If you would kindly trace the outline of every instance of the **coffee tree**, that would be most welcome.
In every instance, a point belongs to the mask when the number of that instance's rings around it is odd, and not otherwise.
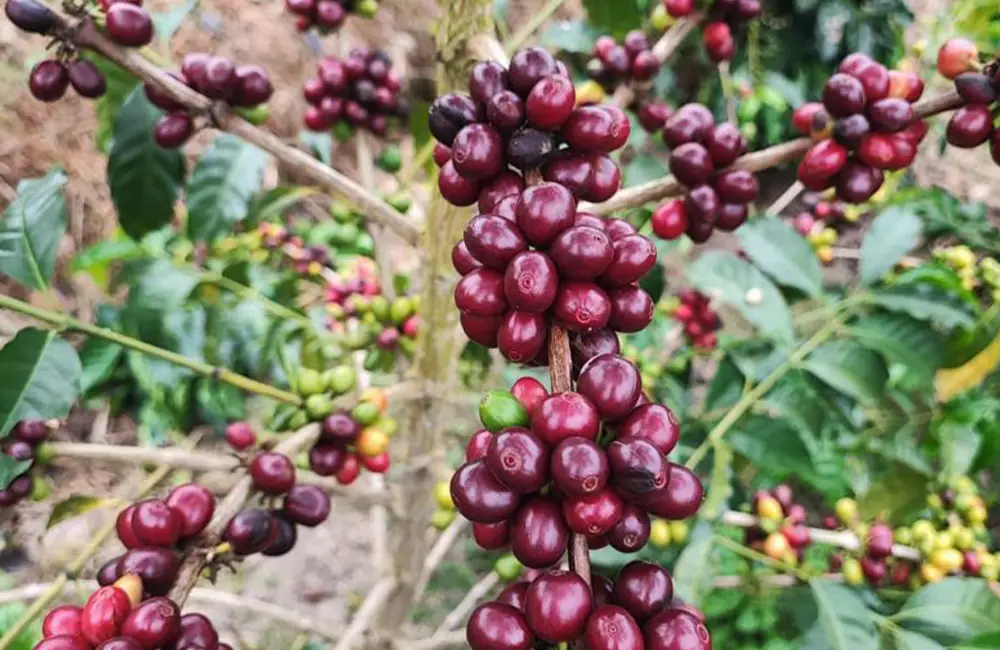
[[[893,47],[831,40],[825,17],[775,4],[771,20],[811,26],[824,36],[817,56],[803,50],[804,80],[795,99],[761,68],[770,8],[756,1],[585,2],[588,19],[545,24],[563,3],[554,2],[501,45],[488,1],[441,1],[435,37],[438,87],[432,102],[412,102],[398,65],[373,42],[320,58],[304,87],[303,138],[293,144],[266,131],[273,79],[258,65],[205,52],[187,52],[175,67],[144,49],[161,25],[141,3],[6,0],[5,13],[16,28],[49,39],[51,54],[28,72],[28,90],[40,102],[58,102],[69,91],[96,101],[119,234],[75,254],[68,267],[125,298],[106,301],[92,323],[48,308],[66,223],[65,172],[22,180],[0,223],[0,271],[18,291],[0,296],[0,308],[32,320],[0,348],[0,518],[14,522],[23,499],[52,500],[49,527],[91,509],[116,513],[57,577],[38,591],[13,591],[0,601],[35,600],[3,620],[0,648],[52,650],[220,649],[235,647],[187,603],[195,586],[249,557],[294,554],[300,528],[321,526],[345,499],[373,508],[378,579],[345,629],[332,630],[276,603],[255,602],[256,613],[291,623],[335,647],[612,650],[974,648],[1000,648],[1000,557],[994,545],[1000,349],[1000,241],[983,208],[916,185],[908,170],[928,141],[975,150],[1000,165],[1000,64],[964,37],[944,40],[932,58],[893,56]],[[125,502],[100,494],[48,499],[50,464],[83,460],[158,466]],[[469,529],[474,548],[464,559],[491,569],[448,608],[431,632],[415,630],[410,618]],[[67,442],[65,417],[95,402],[136,419],[139,446]],[[287,1],[294,28],[325,34],[378,11],[378,2]],[[356,150],[356,180],[335,170],[334,142]],[[201,130],[219,131],[188,170],[184,149]],[[385,232],[392,231],[420,262],[409,275]],[[264,183],[273,162],[309,186]],[[884,26],[845,3],[838,9],[881,37]],[[198,479],[213,470],[234,475],[217,495]],[[92,561],[113,534],[120,552],[99,567]],[[395,141],[410,137],[416,152],[403,163]],[[89,596],[76,601],[66,587],[81,580]],[[177,469],[196,476],[160,489]],[[427,203],[415,189],[424,182],[435,190]]]

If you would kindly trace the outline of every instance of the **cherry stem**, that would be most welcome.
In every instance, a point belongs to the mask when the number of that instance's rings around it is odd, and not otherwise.
[[[619,191],[611,200],[598,204],[582,203],[578,206],[579,210],[597,214],[606,215],[619,210],[641,206],[646,203],[684,194],[684,188],[671,174],[647,183]],[[803,155],[815,143],[811,138],[803,137],[747,154],[737,159],[727,170],[745,170],[753,172],[759,172],[793,160]],[[965,103],[955,90],[914,104],[914,112],[919,119],[962,107]]]
[[[418,244],[423,225],[421,220],[403,215],[359,184],[319,161],[309,154],[285,143],[270,132],[260,129],[236,115],[228,104],[214,102],[171,76],[143,54],[114,44],[100,32],[88,17],[77,28],[69,17],[60,10],[50,7],[55,14],[60,31],[78,47],[97,52],[161,91],[171,99],[181,104],[191,114],[211,114],[214,127],[234,134],[274,156],[292,175],[308,179],[319,186],[354,203],[366,217],[391,229],[412,246]]]
[[[302,405],[302,398],[295,394],[238,374],[230,370],[192,359],[185,356],[150,344],[109,329],[96,326],[78,320],[68,315],[40,308],[8,296],[0,295],[0,309],[6,309],[23,314],[54,326],[61,331],[72,331],[116,343],[126,348],[146,354],[188,369],[199,375],[229,384],[247,392],[267,397],[298,406]]]

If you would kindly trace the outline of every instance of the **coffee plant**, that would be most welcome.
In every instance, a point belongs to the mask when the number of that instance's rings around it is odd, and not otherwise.
[[[249,57],[185,51],[175,65],[147,46],[174,25],[138,2],[5,0],[6,18],[49,50],[23,74],[33,100],[51,104],[73,93],[95,101],[117,229],[111,237],[68,254],[64,245],[74,181],[60,168],[18,182],[0,221],[0,310],[12,318],[0,351],[0,510],[5,546],[27,545],[28,518],[45,511],[50,530],[93,510],[105,523],[59,571],[33,566],[35,583],[0,591],[0,650],[227,650],[258,645],[191,608],[195,597],[294,626],[312,646],[500,650],[793,650],[973,650],[1000,647],[1000,550],[996,545],[1000,428],[1000,238],[987,207],[921,185],[912,165],[929,148],[975,149],[980,165],[1000,164],[1000,64],[979,4],[965,1],[933,32],[934,46],[903,47],[894,28],[911,17],[898,3],[585,0],[586,16],[554,21],[562,2],[550,2],[511,35],[485,0],[446,0],[434,18],[436,90],[428,99],[384,42],[355,43],[350,28],[336,34],[338,54],[319,54],[301,89],[298,140],[270,133],[268,103],[283,84]],[[277,602],[197,586],[324,539],[336,558],[341,511],[350,506],[371,508],[372,586],[346,625],[334,627]],[[285,0],[284,9],[311,41],[382,10],[374,0]],[[66,491],[63,471],[92,464],[130,466],[145,482],[122,481],[124,497]],[[136,444],[79,439],[93,413],[129,424]],[[104,296],[94,310],[61,310],[72,276],[85,276]]]

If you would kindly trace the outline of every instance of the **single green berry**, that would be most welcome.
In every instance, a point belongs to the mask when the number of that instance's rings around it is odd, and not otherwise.
[[[449,527],[456,517],[456,511],[452,510],[436,510],[431,517],[431,525],[437,530],[441,531]]]
[[[380,295],[376,295],[371,298],[370,305],[371,312],[379,322],[388,322],[390,311],[390,304],[387,298]]]
[[[483,397],[479,405],[479,416],[483,425],[490,431],[495,433],[510,427],[527,427],[530,423],[530,416],[523,404],[510,392],[505,390],[492,390]]]
[[[397,433],[399,427],[398,422],[396,419],[387,415],[383,414],[376,423],[376,427],[385,432],[387,436],[392,437]]]
[[[406,214],[409,210],[412,204],[412,199],[407,194],[400,192],[386,197],[386,202],[402,214]]]
[[[523,570],[523,565],[511,554],[505,554],[496,560],[494,566],[494,570],[498,576],[503,580],[509,582],[516,580],[521,574]]]
[[[374,240],[370,234],[366,232],[361,232],[354,243],[354,248],[358,254],[364,257],[373,258],[375,253],[375,244]]]
[[[326,371],[324,375],[327,384],[329,388],[334,394],[339,395],[345,394],[352,390],[356,384],[357,376],[355,371],[352,367],[345,365],[339,365]]]
[[[328,394],[315,394],[309,396],[305,402],[305,409],[311,421],[319,421],[332,414],[335,408],[333,401]]]
[[[351,413],[351,417],[359,424],[363,427],[374,424],[379,419],[380,415],[379,409],[376,405],[369,402],[363,402],[355,406]]]
[[[327,389],[321,373],[310,368],[301,368],[298,373],[296,385],[298,393],[303,396],[309,396],[324,393]]]
[[[269,106],[266,104],[261,104],[251,107],[245,107],[237,108],[236,112],[253,125],[261,125],[267,122],[271,113]]]
[[[338,142],[346,142],[352,137],[354,130],[346,121],[340,121],[331,128],[331,133]]]
[[[378,9],[378,4],[377,0],[360,0],[355,6],[355,12],[360,16],[366,18],[374,18]]]
[[[389,173],[395,174],[402,168],[402,157],[398,146],[392,145],[388,145],[381,153],[375,162],[379,168]]]
[[[350,206],[344,202],[336,201],[331,204],[330,211],[331,215],[336,222],[341,223],[348,223],[356,221],[356,217]]]
[[[850,526],[858,516],[858,507],[855,500],[846,497],[838,500],[835,505],[835,511],[838,518],[845,525]]]
[[[450,493],[450,484],[446,481],[442,481],[435,484],[434,493],[435,501],[441,509],[454,510],[455,506]]]
[[[287,425],[289,429],[298,429],[308,424],[310,420],[307,412],[304,408],[296,411],[289,419]]]
[[[38,502],[43,501],[49,497],[51,493],[51,488],[48,482],[44,477],[36,476],[32,476],[32,489],[30,497],[32,500]]]
[[[389,316],[392,322],[396,324],[401,324],[414,313],[413,308],[413,304],[411,300],[405,296],[401,296],[394,299],[390,305]]]

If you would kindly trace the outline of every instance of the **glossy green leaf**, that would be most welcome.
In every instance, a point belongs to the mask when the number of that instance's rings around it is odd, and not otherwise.
[[[857,499],[862,518],[867,521],[880,517],[890,522],[899,523],[920,511],[926,505],[926,495],[930,489],[930,477],[906,465],[894,464],[888,472],[872,484],[866,492]]]
[[[952,577],[924,587],[910,597],[898,613],[891,617],[893,622],[906,628],[923,634],[947,645],[957,644],[979,636],[1000,633],[1000,598],[990,587],[988,582],[981,579]]]
[[[123,230],[131,237],[137,239],[170,223],[174,213],[174,206],[184,182],[184,157],[180,150],[164,150],[153,141],[153,130],[162,113],[148,102],[141,87],[136,87],[124,103],[116,119],[113,140],[108,158],[107,173],[112,198]]]
[[[6,209],[0,222],[0,274],[5,275],[28,287],[43,290],[47,288],[56,265],[59,244],[66,230],[66,208],[63,193],[67,178],[61,169],[55,168],[42,178],[21,180],[17,188],[17,196]]]
[[[1000,631],[981,635],[955,646],[953,650],[995,650],[1000,647]]]
[[[809,582],[819,613],[819,622],[827,640],[833,650],[879,650],[878,636],[875,618],[858,595],[847,587],[817,577]]]
[[[269,156],[258,148],[233,135],[225,134],[215,139],[209,149],[202,155],[190,176],[187,188],[187,235],[194,241],[210,241],[231,231],[234,225],[247,217],[249,204],[253,196],[261,187],[263,173]]]
[[[81,384],[81,393],[86,394],[101,385],[111,377],[123,356],[124,350],[120,345],[99,338],[91,338],[80,348],[79,355],[82,367]]]
[[[704,598],[712,588],[713,568],[711,564],[711,558],[713,546],[713,535],[712,526],[706,521],[702,520],[695,525],[685,546],[674,565],[673,576],[675,594],[685,602],[700,608]]]
[[[0,438],[4,438],[17,422],[24,419],[45,420],[65,417],[78,396],[81,372],[80,361],[75,350],[55,332],[30,328],[22,330],[0,350],[0,376],[3,380],[0,384]]]
[[[932,382],[935,373],[942,363],[944,340],[943,335],[928,324],[903,314],[876,314],[860,318],[848,328],[850,332],[858,342],[885,355],[890,360],[905,365],[910,372],[918,373],[922,381]]]
[[[574,54],[590,54],[600,33],[584,20],[563,20],[552,22],[540,35],[541,43],[548,48]]]
[[[755,264],[779,284],[796,288],[811,296],[820,296],[822,292],[822,272],[820,264],[808,242],[785,222],[775,218],[766,218],[744,224],[737,232],[743,249]]]
[[[749,416],[740,419],[726,438],[734,451],[743,456],[753,465],[763,467],[781,476],[793,473],[802,477],[807,477],[813,474],[812,459],[808,449],[798,434],[783,421],[762,416]]]
[[[730,407],[737,402],[743,393],[746,385],[746,380],[734,362],[727,356],[719,364],[706,391],[704,405],[705,412],[711,412]]]
[[[914,318],[930,322],[947,329],[958,327],[967,328],[974,324],[975,316],[970,306],[957,296],[937,287],[924,284],[907,284],[890,286],[873,291],[868,299],[869,302],[891,311],[904,313]]]
[[[0,454],[0,490],[6,489],[14,479],[21,475],[30,468],[33,462],[32,460],[19,461],[6,454]]]
[[[699,257],[688,269],[688,279],[699,290],[732,306],[766,335],[780,340],[789,341],[793,338],[791,315],[787,303],[774,283],[752,264],[730,253],[721,251],[709,251]]]
[[[877,353],[851,340],[838,340],[823,345],[810,354],[802,365],[806,370],[825,383],[839,391],[861,401],[875,401],[884,393],[888,372],[885,363]]]
[[[645,17],[640,10],[636,0],[582,0],[587,13],[588,22],[602,33],[607,33],[620,39],[630,30],[640,28]]]
[[[903,206],[892,206],[882,211],[873,221],[863,240],[861,249],[860,280],[863,285],[872,285],[881,278],[890,270],[908,253],[918,246],[921,240],[923,227],[920,218],[912,211]]]
[[[79,495],[73,495],[57,503],[52,510],[46,524],[46,530],[50,529],[62,522],[112,502],[113,500],[91,496]]]
[[[140,80],[131,73],[105,57],[94,53],[85,53],[86,57],[99,68],[105,79],[106,89],[105,93],[95,100],[95,111],[97,119],[97,129],[95,135],[96,145],[103,152],[107,153],[111,144],[117,119],[123,105],[134,89],[140,85]]]

